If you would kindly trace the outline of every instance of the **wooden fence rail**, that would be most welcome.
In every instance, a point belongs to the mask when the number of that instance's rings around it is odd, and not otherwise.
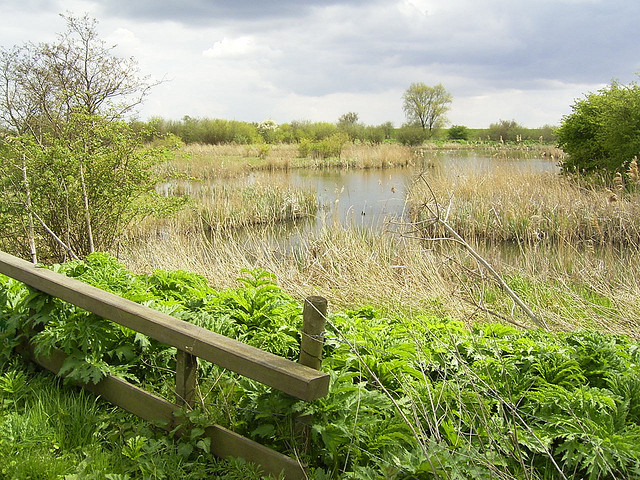
[[[45,293],[63,300],[166,344],[177,348],[176,396],[178,405],[192,404],[196,381],[197,357],[306,401],[310,401],[327,395],[329,386],[329,376],[311,367],[297,363],[178,319],[45,268],[41,268],[4,252],[0,252],[0,272]],[[260,464],[266,472],[278,474],[282,471],[290,479],[305,478],[304,471],[298,462],[219,426],[215,425],[206,430],[211,439],[212,453],[220,457],[237,456]],[[176,419],[173,415],[180,407],[114,377],[107,377],[97,384],[84,387],[147,420],[160,420],[170,429],[176,426]],[[64,352],[58,352],[50,358],[33,358],[42,365],[57,374],[64,358]]]

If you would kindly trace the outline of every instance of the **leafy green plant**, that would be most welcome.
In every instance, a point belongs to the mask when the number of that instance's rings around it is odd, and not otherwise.
[[[589,93],[583,98],[576,101],[572,108],[572,113],[564,118],[562,123],[556,133],[560,147],[568,154],[568,158],[563,162],[562,167],[566,172],[606,172],[611,173],[626,172],[634,157],[640,153],[640,138],[637,133],[640,122],[640,86],[634,82],[628,85],[622,85],[614,81],[609,85],[595,93]]]
[[[202,474],[214,472],[221,478],[261,478],[258,469],[241,463],[195,466],[209,448],[202,434],[208,424],[215,421],[308,463],[315,478],[486,478],[570,478],[609,479],[638,477],[640,434],[640,345],[626,337],[591,331],[556,333],[488,323],[472,325],[430,314],[387,316],[369,305],[329,315],[323,366],[332,379],[328,396],[308,404],[204,362],[200,363],[200,408],[183,413],[192,424],[178,445],[145,429],[108,432],[111,421],[98,416],[88,424],[98,426],[98,435],[110,442],[122,441],[119,470],[106,470],[113,474],[167,479],[178,470],[175,461]],[[134,275],[108,255],[92,254],[85,260],[54,267],[59,271],[237,339],[293,359],[297,357],[302,306],[276,284],[276,277],[261,269],[243,270],[239,288],[213,290],[202,277],[181,271]],[[163,394],[174,395],[167,371],[175,368],[174,350],[86,312],[0,277],[2,323],[7,353],[17,336],[27,335],[42,354],[59,347],[70,355],[63,369],[68,378],[90,383],[107,374],[128,376]],[[12,452],[9,439],[28,439],[32,433],[21,415],[31,388],[24,375],[6,366],[0,377],[1,408],[7,413],[0,422],[0,453]],[[68,435],[71,417],[46,413],[61,420],[56,424],[45,424],[39,434],[56,453],[89,440],[86,431],[76,427],[74,435]],[[55,400],[59,412],[75,409]],[[3,474],[15,472],[5,464]],[[522,283],[523,289],[536,287]]]

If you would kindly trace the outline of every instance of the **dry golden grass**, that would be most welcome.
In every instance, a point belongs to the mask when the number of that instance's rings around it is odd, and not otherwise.
[[[451,242],[426,242],[391,234],[377,234],[348,230],[335,224],[316,234],[307,234],[287,246],[275,240],[272,230],[254,228],[249,231],[214,232],[210,235],[182,234],[167,229],[131,239],[119,251],[119,257],[134,271],[147,272],[156,268],[189,270],[203,274],[215,288],[236,286],[241,269],[261,267],[275,274],[281,286],[294,296],[321,295],[329,299],[334,310],[372,304],[389,312],[406,314],[427,311],[465,321],[510,321],[533,326],[527,317],[515,307],[511,300],[458,244]],[[610,248],[600,251],[593,249],[577,249],[568,245],[561,247],[523,246],[509,250],[486,246],[476,247],[526,303],[554,329],[593,328],[640,337],[640,308],[636,300],[640,294],[640,262],[636,253],[630,256]]]
[[[195,178],[203,180],[218,178],[234,177],[255,169],[279,169],[284,170],[295,167],[300,162],[297,158],[297,145],[245,145],[233,144],[213,145],[191,144],[183,147],[174,154],[172,158],[157,167],[159,173],[162,177],[173,178]]]
[[[166,178],[193,178],[205,180],[216,178],[234,177],[255,170],[286,170],[294,168],[325,168],[329,167],[352,168],[384,168],[413,165],[416,158],[412,148],[395,144],[366,145],[360,144],[348,144],[343,150],[340,159],[323,159],[299,158],[297,145],[280,144],[272,145],[239,145],[235,144],[215,145],[189,144],[185,146],[170,159],[157,167],[159,175]]]
[[[328,297],[334,307],[375,304],[394,310],[421,309],[449,296],[446,284],[438,273],[438,263],[431,253],[418,243],[391,235],[382,235],[348,230],[336,225],[317,234],[304,236],[292,245],[284,246],[273,239],[272,231],[268,229],[252,229],[251,231],[215,232],[211,235],[184,235],[173,232],[153,233],[127,242],[120,248],[119,257],[133,270],[143,272],[157,268],[172,269],[185,269],[203,274],[217,288],[237,286],[236,279],[243,268],[261,267],[275,274],[281,284],[288,292],[301,297],[317,294]]]
[[[414,165],[416,159],[413,148],[397,144],[383,144],[375,145],[353,144],[349,144],[342,150],[341,159],[349,166],[355,168],[385,168]]]
[[[448,220],[464,238],[472,243],[533,311],[555,329],[594,328],[640,337],[640,263],[638,233],[639,204],[637,194],[614,189],[609,192],[572,181],[563,176],[512,169],[505,169],[496,175],[479,174],[441,175],[434,170],[428,181],[440,202],[441,211],[446,212],[449,196],[453,195]],[[285,290],[298,297],[316,294],[328,297],[334,310],[371,304],[392,312],[413,313],[426,310],[465,321],[501,319],[533,325],[460,244],[446,240],[434,241],[394,233],[378,234],[347,229],[338,225],[327,226],[319,233],[298,233],[298,238],[288,242],[269,229],[217,230],[205,235],[203,225],[194,221],[191,228],[185,228],[185,222],[168,221],[160,228],[148,229],[142,224],[119,249],[118,256],[134,271],[147,272],[155,268],[191,270],[202,274],[217,288],[236,286],[241,269],[260,267],[274,273]],[[410,195],[413,202],[430,201],[430,192],[418,184]]]
[[[189,199],[184,207],[170,217],[149,216],[129,229],[129,235],[134,237],[153,232],[167,231],[191,235],[206,232],[261,225],[271,225],[315,216],[318,206],[316,195],[314,191],[292,187],[288,185],[266,184],[255,183],[249,186],[222,184],[212,185],[186,185],[178,184],[166,190],[172,195],[182,195],[189,194]]]
[[[409,195],[414,219],[424,219],[426,212],[421,206],[425,204],[435,205],[433,198],[437,199],[442,212],[448,211],[448,223],[464,237],[495,241],[520,241],[532,243],[543,241],[562,242],[572,244],[593,244],[640,245],[640,194],[626,192],[619,186],[606,189],[594,186],[566,176],[511,167],[505,167],[498,173],[467,172],[454,176],[446,172],[430,172],[415,184]]]

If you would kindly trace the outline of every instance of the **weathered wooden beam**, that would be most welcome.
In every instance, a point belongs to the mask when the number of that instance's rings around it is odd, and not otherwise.
[[[170,316],[45,268],[41,268],[4,252],[0,252],[0,272],[43,292],[56,297],[176,348],[306,401],[311,401],[328,394],[329,376],[316,370]]]
[[[198,363],[196,357],[181,350],[178,350],[176,356],[176,403],[179,405],[187,405],[193,408],[197,381],[197,371]]]
[[[303,322],[302,335],[299,359],[299,363],[318,370],[321,368],[322,360],[322,352],[324,345],[324,334],[328,304],[327,300],[323,297],[319,296],[310,296],[305,299],[303,310]]]
[[[107,376],[96,384],[80,385],[85,389],[126,410],[145,420],[152,422],[161,428],[181,434],[181,430],[177,429],[185,420],[174,414],[179,411],[180,407],[133,385],[117,377]],[[219,458],[238,457],[257,464],[261,466],[265,473],[277,476],[284,472],[286,480],[301,480],[307,478],[303,467],[295,460],[289,457],[233,432],[219,425],[213,425],[205,429],[204,435],[211,439],[211,453]],[[66,357],[63,351],[54,350],[51,356],[34,356],[32,347],[27,350],[35,362],[54,373],[58,373]]]

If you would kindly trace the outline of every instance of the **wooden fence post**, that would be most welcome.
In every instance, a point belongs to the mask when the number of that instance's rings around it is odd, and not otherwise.
[[[299,363],[320,371],[322,360],[322,351],[324,344],[324,332],[326,321],[327,307],[328,303],[325,298],[318,296],[310,296],[305,299],[303,311],[303,323],[300,350]],[[311,435],[311,425],[313,422],[313,415],[298,415],[295,417],[294,432],[298,438],[300,447],[304,453],[309,453],[310,449]]]
[[[189,408],[194,406],[198,362],[197,357],[178,348],[176,359],[176,403],[179,405],[187,405]]]
[[[322,351],[324,344],[324,340],[323,336],[326,322],[327,307],[328,303],[326,299],[320,296],[310,296],[305,299],[303,313],[303,323],[299,362],[304,365],[319,370],[322,362]]]

